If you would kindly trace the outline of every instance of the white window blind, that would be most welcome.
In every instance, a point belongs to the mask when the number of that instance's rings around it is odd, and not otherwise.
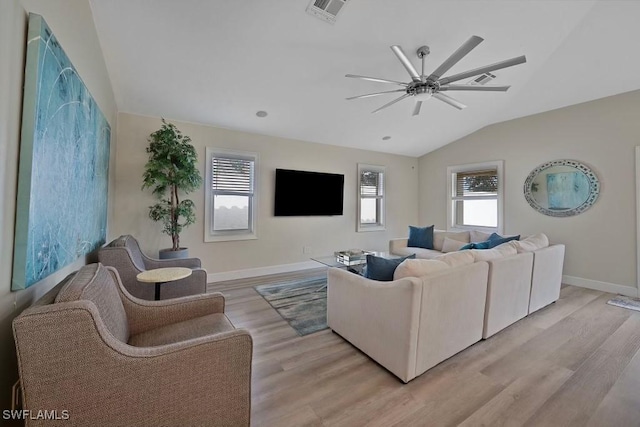
[[[378,171],[365,170],[361,170],[360,175],[360,193],[361,197],[377,198],[383,196],[383,187],[382,183],[383,179],[383,173]]]
[[[212,157],[212,190],[217,194],[229,194],[252,195],[254,188],[254,161],[250,159]]]
[[[493,197],[497,196],[498,190],[498,176],[496,168],[491,170],[463,172],[456,173],[455,198],[476,197],[486,196]]]

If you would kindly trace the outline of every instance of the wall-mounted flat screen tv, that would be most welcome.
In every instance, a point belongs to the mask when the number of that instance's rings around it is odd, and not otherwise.
[[[343,214],[344,175],[327,173],[282,169],[276,169],[275,188],[275,216],[330,216]]]

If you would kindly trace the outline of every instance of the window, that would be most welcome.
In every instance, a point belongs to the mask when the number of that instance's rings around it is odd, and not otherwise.
[[[384,167],[378,166],[359,164],[358,169],[359,184],[358,187],[358,222],[357,231],[371,231],[384,230]]]
[[[256,239],[255,226],[255,183],[257,155],[252,153],[241,153],[207,148],[206,152],[207,162],[207,187],[205,213],[205,241],[243,240],[244,239]]]
[[[448,190],[449,198],[448,208],[449,228],[458,229],[472,228],[490,231],[502,232],[502,177],[503,161],[499,161],[471,165],[455,166],[447,168],[449,186]]]

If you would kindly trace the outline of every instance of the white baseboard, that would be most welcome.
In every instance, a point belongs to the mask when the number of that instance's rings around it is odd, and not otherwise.
[[[562,283],[601,291],[616,294],[620,294],[633,297],[639,297],[638,289],[635,287],[604,282],[572,276],[562,275]]]
[[[216,273],[207,274],[207,283],[213,283],[223,281],[248,278],[265,275],[285,273],[290,272],[309,269],[320,268],[324,265],[314,261],[303,262],[255,268]]]

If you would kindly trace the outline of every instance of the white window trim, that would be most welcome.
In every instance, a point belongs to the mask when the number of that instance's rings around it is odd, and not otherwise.
[[[504,206],[504,160],[469,164],[452,166],[447,167],[447,230],[452,231],[480,230],[488,232],[495,232],[499,234],[503,234]],[[455,220],[454,195],[455,184],[453,175],[456,173],[487,169],[496,167],[498,178],[497,205],[497,227],[486,227],[457,225]]]
[[[356,191],[357,203],[357,207],[356,218],[357,232],[361,232],[382,231],[386,230],[386,212],[387,184],[386,167],[377,165],[363,164],[358,163],[357,168]],[[383,187],[381,221],[377,224],[372,225],[360,223],[361,213],[360,175],[362,170],[368,170],[383,173]]]
[[[204,226],[204,242],[211,242],[247,240],[253,240],[258,238],[257,231],[257,222],[259,171],[258,153],[251,152],[235,151],[210,147],[206,147],[205,151],[206,155],[205,215]],[[211,232],[212,198],[211,184],[212,174],[212,166],[211,158],[215,155],[223,155],[235,156],[254,159],[254,192],[252,204],[252,208],[250,212],[250,220],[252,224],[252,231],[248,232],[229,231],[213,233]]]

